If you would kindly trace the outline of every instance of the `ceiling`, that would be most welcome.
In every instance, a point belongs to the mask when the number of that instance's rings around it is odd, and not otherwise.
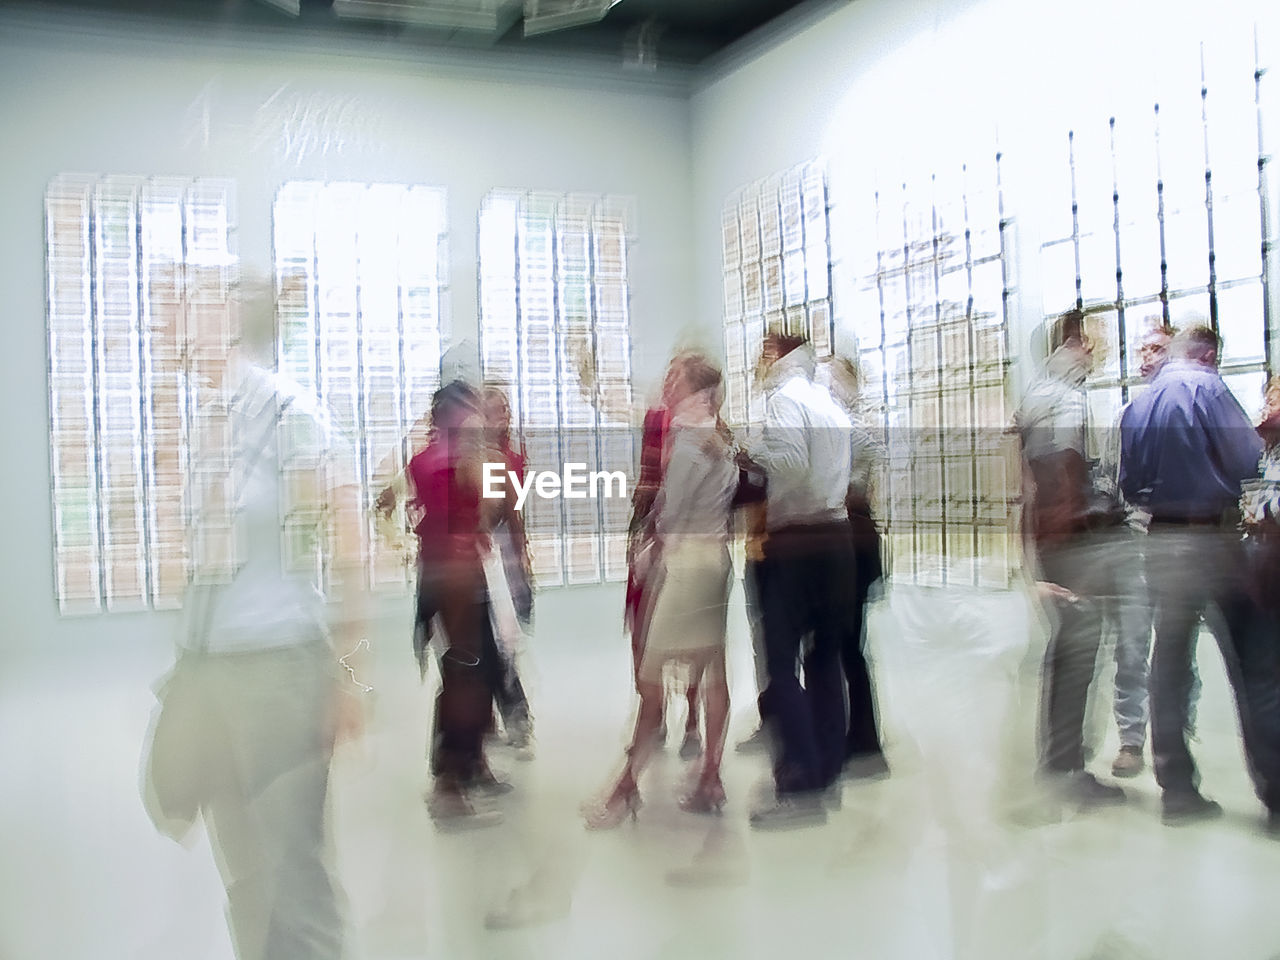
[[[483,48],[545,54],[570,54],[614,58],[632,66],[693,66],[707,61],[746,36],[800,7],[812,6],[814,0],[613,0],[548,0],[45,0],[44,7],[84,9],[108,16],[143,17],[193,29],[215,24],[220,27],[331,32],[343,35],[388,39],[430,48]]]

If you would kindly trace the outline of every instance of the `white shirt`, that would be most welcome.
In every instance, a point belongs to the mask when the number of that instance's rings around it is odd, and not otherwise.
[[[350,466],[328,418],[310,393],[266,370],[250,368],[231,401],[232,449],[229,464],[230,492],[234,505],[239,561],[230,582],[189,587],[183,613],[187,621],[182,640],[184,647],[216,653],[261,651],[326,640],[328,635],[325,598],[318,584],[319,558],[305,564],[309,569],[285,569],[282,545],[282,506],[278,427],[283,418],[308,435],[331,474]],[[314,517],[314,542],[319,549],[326,533],[322,515]]]
[[[803,346],[774,363],[766,383],[767,397],[763,436],[748,443],[748,454],[767,471],[767,529],[774,530],[793,525],[841,522],[847,519],[846,498],[850,485],[853,454],[853,423],[826,388],[812,381],[812,357]]]

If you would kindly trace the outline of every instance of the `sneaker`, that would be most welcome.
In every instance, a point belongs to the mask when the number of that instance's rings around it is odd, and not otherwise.
[[[762,724],[754,730],[748,737],[737,744],[735,750],[739,753],[754,753],[767,751],[770,747],[768,732]]]
[[[1122,746],[1112,766],[1112,774],[1117,777],[1130,778],[1137,776],[1145,767],[1145,763],[1142,746]]]
[[[1162,822],[1167,825],[1176,826],[1220,818],[1223,811],[1219,804],[1204,797],[1193,789],[1182,791],[1165,791],[1162,800]]]
[[[790,830],[823,825],[827,822],[828,814],[824,806],[821,794],[812,792],[801,795],[787,795],[779,798],[772,804],[752,811],[749,818],[750,825],[753,829],[764,830]]]
[[[697,730],[687,730],[679,750],[679,757],[683,760],[691,760],[702,754],[702,747]]]

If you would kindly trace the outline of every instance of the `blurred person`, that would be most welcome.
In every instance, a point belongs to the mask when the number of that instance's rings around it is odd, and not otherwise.
[[[285,379],[274,368],[275,321],[271,292],[258,282],[241,282],[236,291],[242,337],[226,366],[210,365],[205,387],[230,401],[200,403],[195,417],[229,424],[229,448],[196,447],[193,475],[207,480],[223,475],[238,545],[223,583],[196,577],[187,591],[177,663],[163,690],[161,711],[150,748],[146,797],[153,819],[175,838],[203,817],[227,895],[229,925],[237,958],[337,958],[346,955],[346,932],[327,823],[329,772],[336,741],[360,732],[363,718],[361,671],[347,653],[363,646],[366,606],[358,493],[351,468],[355,459],[309,391]],[[290,436],[310,436],[321,468],[294,474],[294,521],[310,519],[309,550],[289,565],[282,556],[280,530],[282,449],[277,440],[283,423]],[[222,512],[205,490],[191,494],[195,542],[213,542],[221,533]],[[331,589],[326,598],[318,571],[328,568]]]
[[[499,556],[516,617],[523,633],[531,626],[533,609],[533,581],[529,545],[520,512],[511,508],[508,496],[491,531],[493,545]],[[508,744],[517,750],[517,758],[532,760],[533,721],[514,655],[494,657],[495,666],[501,666],[501,670],[492,681]],[[507,396],[502,388],[493,385],[483,388],[482,397],[485,432],[486,460],[495,455],[504,465],[508,475],[513,475],[525,483],[527,459],[522,445],[519,451],[513,449],[511,439],[511,411]]]
[[[814,381],[815,361],[806,339],[773,333],[765,337],[759,365],[767,398],[764,432],[747,445],[750,457],[767,473],[766,528],[762,566],[762,610],[768,674],[766,719],[773,731],[775,801],[752,812],[751,825],[762,830],[825,823],[824,795],[836,782],[844,762],[847,731],[840,657],[855,628],[856,561],[847,506],[852,458],[852,422],[827,389]],[[803,658],[804,687],[795,669],[808,635],[813,639]]]
[[[873,517],[871,503],[873,474],[881,454],[874,436],[860,420],[858,410],[861,385],[859,371],[847,357],[835,356],[820,363],[817,369],[821,379],[853,423],[851,477],[846,503],[857,562],[854,589],[854,621],[840,655],[846,682],[848,705],[848,723],[845,751],[845,773],[859,777],[875,777],[889,772],[882,748],[875,697],[866,658],[865,610],[870,592],[883,576],[880,535]]]
[[[1203,325],[1182,330],[1171,343],[1170,358],[1151,383],[1129,406],[1122,421],[1120,485],[1125,496],[1152,515],[1146,561],[1147,580],[1154,606],[1155,634],[1150,676],[1152,750],[1157,781],[1163,790],[1163,821],[1170,826],[1220,816],[1221,806],[1200,794],[1198,773],[1187,743],[1187,720],[1191,673],[1201,615],[1210,610],[1221,627],[1213,629],[1239,711],[1245,751],[1257,791],[1268,810],[1269,825],[1275,828],[1280,807],[1280,686],[1276,679],[1276,651],[1248,589],[1243,546],[1238,530],[1243,482],[1256,477],[1264,443],[1216,370],[1221,344],[1217,332]]]
[[[407,564],[417,569],[416,521],[413,491],[407,465],[432,439],[431,415],[429,410],[415,422],[401,442],[384,456],[373,473],[373,485],[380,490],[374,504],[374,511],[379,523],[379,534],[389,547],[401,551]],[[430,619],[435,612],[419,601],[416,605],[413,633],[413,652],[425,682],[429,661]]]
[[[633,423],[637,412],[641,423],[641,448],[638,479],[632,497],[632,508],[627,537],[627,580],[624,607],[624,627],[631,639],[633,677],[639,694],[639,671],[643,656],[643,632],[637,625],[647,588],[644,572],[649,568],[642,559],[650,549],[654,538],[653,512],[661,484],[670,436],[671,408],[666,398],[668,383],[675,374],[677,364],[685,354],[677,354],[668,366],[659,402],[642,411],[605,409],[604,399],[595,392],[594,360],[588,341],[581,341],[574,347],[580,391],[588,402],[600,408],[600,413]],[[696,676],[688,685],[685,696],[687,707],[684,733],[680,748],[681,759],[692,759],[700,753],[699,716],[700,687]],[[660,722],[654,733],[659,743],[664,745],[667,738],[666,705],[664,697]]]
[[[1103,605],[1104,628],[1113,633],[1115,669],[1112,711],[1119,735],[1120,747],[1112,765],[1113,776],[1129,778],[1136,776],[1144,769],[1148,719],[1148,675],[1152,625],[1151,609],[1146,587],[1143,553],[1149,519],[1144,510],[1125,502],[1125,522],[1131,532],[1129,540],[1120,546],[1116,571],[1115,596]],[[1158,323],[1147,330],[1139,345],[1140,377],[1148,384],[1165,364],[1174,330],[1166,325]],[[1105,447],[1100,479],[1119,496],[1118,483],[1120,444],[1120,423],[1128,404],[1118,413]]]
[[[1252,597],[1262,620],[1262,629],[1271,632],[1274,644],[1280,647],[1280,377],[1272,377],[1265,386],[1263,406],[1257,430],[1264,444],[1258,479],[1247,484],[1242,503]]]
[[[679,802],[686,812],[718,811],[726,799],[719,774],[728,719],[729,697],[725,661],[728,594],[732,569],[728,548],[730,513],[739,475],[718,416],[722,396],[720,371],[699,354],[677,356],[664,383],[664,406],[670,413],[670,436],[660,484],[652,510],[654,537],[641,561],[650,568],[640,573],[646,583],[634,625],[641,635],[641,653],[637,672],[640,706],[624,770],[601,801],[584,811],[588,828],[612,829],[639,808],[638,780],[656,746],[662,712],[664,671],[670,664],[686,670],[689,683],[698,680],[704,692],[706,711],[706,742],[695,788]]]
[[[737,751],[743,753],[767,751],[770,747],[767,719],[768,702],[767,693],[768,679],[767,656],[764,640],[762,575],[764,555],[764,544],[767,537],[767,482],[764,472],[739,444],[735,451],[735,459],[739,467],[739,492],[734,504],[740,508],[740,530],[743,535],[743,580],[744,610],[748,624],[757,694],[756,700],[758,725],[750,734],[736,745]],[[758,363],[755,375],[757,385],[761,385],[765,372],[763,366]]]
[[[1030,386],[1014,419],[1020,437],[1027,491],[1024,534],[1032,568],[1039,571],[1038,580],[1062,589],[1047,592],[1055,620],[1047,648],[1042,681],[1041,728],[1041,769],[1064,798],[1084,806],[1124,801],[1125,793],[1117,786],[1101,783],[1085,769],[1085,722],[1089,690],[1094,679],[1103,626],[1103,608],[1117,596],[1119,581],[1127,580],[1124,563],[1132,560],[1131,540],[1120,501],[1100,484],[1088,457],[1086,379],[1094,364],[1092,344],[1085,334],[1083,311],[1069,310],[1050,326],[1050,353],[1042,378]]]
[[[753,665],[756,682],[758,726],[736,746],[738,752],[746,753],[767,750],[769,746],[767,716],[767,695],[768,675],[761,600],[763,594],[761,576],[764,554],[764,544],[767,534],[767,509],[763,498],[743,504],[744,556],[743,588],[745,609],[752,648]],[[740,470],[752,469],[740,463]]]
[[[510,788],[490,770],[482,745],[496,697],[495,679],[502,674],[485,571],[487,532],[495,521],[493,501],[481,498],[484,423],[480,393],[463,381],[453,381],[434,393],[431,410],[432,439],[407,465],[418,518],[415,528],[419,540],[418,623],[438,622],[441,629],[441,688],[437,698],[432,769],[434,785],[428,801],[429,811],[439,827],[489,826],[501,821],[498,811],[479,810],[471,803],[471,793],[500,794]]]
[[[1249,485],[1251,489],[1245,498],[1247,532],[1254,535],[1271,536],[1271,523],[1280,522],[1280,377],[1271,377],[1265,386],[1263,405],[1257,430],[1263,444],[1258,480]]]

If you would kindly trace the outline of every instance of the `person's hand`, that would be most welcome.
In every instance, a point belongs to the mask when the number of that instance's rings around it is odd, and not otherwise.
[[[375,509],[385,516],[390,516],[394,510],[397,498],[394,490],[392,486],[388,485],[380,493],[375,503]]]
[[[1052,600],[1072,604],[1078,603],[1080,598],[1070,590],[1058,584],[1046,581],[1039,581],[1035,584],[1037,595],[1044,601]]]

